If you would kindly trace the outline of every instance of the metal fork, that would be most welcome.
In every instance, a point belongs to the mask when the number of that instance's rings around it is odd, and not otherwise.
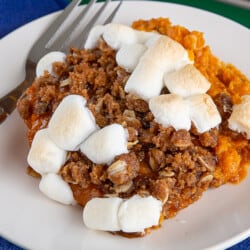
[[[91,0],[87,5],[67,28],[65,28],[63,32],[61,31],[69,19],[69,17],[73,12],[82,0],[73,0],[41,36],[36,42],[31,49],[27,57],[25,68],[26,73],[25,80],[21,83],[14,89],[0,99],[0,124],[4,122],[8,116],[13,112],[16,107],[17,102],[24,92],[32,83],[35,77],[35,73],[36,65],[41,57],[51,51],[62,51],[66,52],[71,45],[76,46],[80,48],[84,43],[91,28],[94,26],[101,15],[107,7],[111,0],[106,0],[99,9],[96,13],[84,27],[80,32],[80,34],[73,39],[69,39],[79,25],[82,20],[90,13],[90,9],[92,8],[96,1],[97,0]],[[115,8],[103,23],[104,24],[111,22],[122,4],[122,0],[120,0]]]

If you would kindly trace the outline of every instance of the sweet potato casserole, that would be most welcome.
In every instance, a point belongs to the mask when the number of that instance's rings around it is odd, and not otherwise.
[[[243,96],[247,99],[250,94],[250,82],[240,71],[230,64],[226,64],[214,56],[205,41],[201,32],[190,31],[183,27],[173,25],[166,17],[148,20],[140,20],[133,23],[133,29],[165,35],[182,45],[188,53],[188,60],[193,60],[194,67],[199,70],[210,84],[207,95],[215,105],[221,120],[209,129],[205,131],[198,129],[193,120],[189,129],[166,126],[158,121],[153,111],[151,98],[143,98],[130,91],[126,90],[125,86],[132,72],[118,65],[116,58],[117,50],[109,46],[105,40],[101,37],[94,48],[88,49],[72,48],[66,58],[64,62],[53,62],[53,74],[47,71],[41,76],[36,78],[32,85],[18,103],[18,110],[22,118],[28,127],[27,137],[31,145],[37,131],[47,128],[52,116],[65,98],[74,95],[83,97],[86,101],[86,106],[91,112],[99,131],[112,125],[119,125],[126,130],[127,146],[126,150],[116,154],[112,160],[108,160],[104,163],[100,160],[92,160],[88,157],[86,146],[81,146],[73,150],[68,149],[64,161],[57,174],[65,182],[70,186],[75,201],[83,207],[93,198],[111,198],[118,197],[126,200],[134,196],[145,197],[153,197],[161,202],[162,208],[156,225],[145,227],[145,231],[141,230],[135,231],[128,230],[106,229],[127,236],[143,236],[153,228],[160,225],[163,219],[167,219],[175,216],[177,212],[201,198],[203,192],[210,188],[218,187],[227,183],[237,184],[246,176],[247,168],[250,163],[250,150],[249,135],[246,131],[229,128],[228,119],[232,119],[232,113],[234,106],[241,105]],[[42,176],[30,165],[27,170],[30,175],[38,177]],[[165,85],[160,91],[160,96],[170,94],[168,89]]]

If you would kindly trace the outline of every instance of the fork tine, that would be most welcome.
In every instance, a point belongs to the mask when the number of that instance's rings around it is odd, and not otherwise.
[[[120,7],[123,2],[123,0],[121,0],[117,6],[113,11],[109,17],[105,20],[103,24],[105,25],[111,22],[112,22],[112,21],[114,18]]]
[[[60,30],[61,25],[66,21],[74,8],[79,4],[81,0],[73,0],[65,9],[55,20],[45,31],[35,43],[31,49],[29,55],[29,60],[34,62],[36,63],[41,58],[41,54],[42,56],[50,51],[46,48],[46,45],[50,43],[50,41],[54,38],[57,33],[58,35],[58,30]]]
[[[111,0],[106,0],[104,4],[102,6],[94,16],[88,23],[84,28],[82,32],[80,32],[80,35],[74,40],[72,44],[80,48],[83,43],[85,42],[89,32],[96,22],[99,17],[103,12],[107,6],[108,4]]]
[[[89,26],[87,30],[84,29],[84,32],[86,32],[81,40],[80,47],[84,46],[84,42],[85,43],[89,32],[94,25],[96,21],[100,14],[101,13],[97,13],[98,15],[98,17],[94,19],[96,20],[91,20],[88,25]],[[105,25],[106,24],[110,23],[113,19],[118,11],[120,7],[123,2],[123,0],[120,0],[119,4],[116,7],[112,12],[109,17],[105,20],[103,24]],[[102,7],[107,7],[105,6],[104,6]],[[101,9],[100,12],[102,11]],[[106,2],[105,4],[107,4]]]
[[[68,17],[74,8],[79,4],[81,0],[73,0],[60,15],[54,22],[42,35],[41,40],[39,40],[39,44],[45,46],[51,39],[56,33],[57,32],[59,28],[64,22]]]
[[[65,50],[65,46],[63,45],[66,45],[68,40],[70,39],[70,35],[73,33],[77,26],[80,22],[89,12],[89,11],[93,6],[96,2],[96,0],[91,0],[88,4],[81,12],[68,28],[62,33],[62,35],[57,38],[50,47],[50,50]]]

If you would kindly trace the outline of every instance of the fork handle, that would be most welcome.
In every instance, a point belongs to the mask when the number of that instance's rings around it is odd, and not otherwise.
[[[26,62],[25,69],[26,73],[25,80],[19,84],[16,88],[11,91],[6,95],[1,98],[0,99],[0,125],[5,121],[8,116],[9,115],[13,112],[16,107],[17,102],[18,100],[29,86],[30,86],[33,81],[35,77],[35,70],[36,64],[30,60],[28,59]]]
[[[5,120],[9,114],[11,114],[16,107],[16,104],[18,100],[28,86],[28,82],[29,81],[25,80],[24,81],[6,95],[4,97],[0,98],[0,124],[5,121]]]
[[[5,121],[6,117],[7,119],[7,114],[1,106],[0,109],[0,124]]]

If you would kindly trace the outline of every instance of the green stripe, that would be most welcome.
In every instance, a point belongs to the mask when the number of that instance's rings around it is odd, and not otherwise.
[[[216,13],[222,16],[226,17],[239,23],[249,28],[250,28],[250,10],[224,3],[213,0],[170,0],[166,1],[162,1],[162,2],[166,2],[177,3],[195,7],[198,8],[210,11],[211,12]]]
[[[165,1],[163,0],[159,0],[162,2],[167,2],[181,4],[198,8],[212,12],[228,18],[237,22],[249,28],[250,28],[250,10],[224,3],[213,0],[169,0]],[[89,2],[86,0],[81,1],[85,4]]]

